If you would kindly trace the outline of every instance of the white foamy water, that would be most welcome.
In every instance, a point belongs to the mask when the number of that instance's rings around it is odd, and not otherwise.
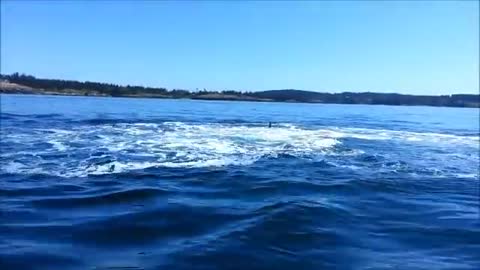
[[[287,124],[280,124],[273,127],[218,124],[189,124],[178,122],[168,122],[159,124],[150,123],[89,125],[75,126],[70,129],[23,129],[19,132],[4,136],[4,142],[23,145],[22,151],[2,153],[2,171],[10,173],[41,173],[67,177],[95,175],[125,172],[154,167],[173,167],[182,168],[205,167],[217,167],[233,165],[249,165],[262,158],[276,158],[283,154],[299,158],[314,159],[329,157],[353,158],[365,152],[359,149],[350,149],[337,151],[345,138],[353,138],[367,141],[392,140],[408,143],[414,143],[449,147],[453,145],[473,147],[478,143],[478,136],[459,136],[447,134],[425,133],[385,130],[350,128],[333,128],[306,129]]]
[[[355,138],[367,140],[391,140],[415,142],[421,142],[429,144],[435,143],[444,144],[454,144],[478,146],[479,140],[479,136],[461,136],[450,134],[432,133],[428,133],[392,130],[376,129],[354,128],[332,128],[333,132],[337,131],[336,136],[339,138]]]

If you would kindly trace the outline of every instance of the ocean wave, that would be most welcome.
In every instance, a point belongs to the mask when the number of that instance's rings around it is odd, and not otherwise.
[[[146,202],[145,201],[157,199],[168,194],[168,191],[157,188],[143,188],[139,189],[114,191],[102,194],[96,194],[85,196],[70,196],[67,198],[45,198],[32,201],[31,202],[34,206],[46,208],[65,208],[82,207],[103,206],[115,204],[126,204],[138,201]]]

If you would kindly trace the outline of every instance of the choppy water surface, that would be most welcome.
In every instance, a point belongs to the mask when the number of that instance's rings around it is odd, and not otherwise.
[[[1,100],[0,220],[0,269],[295,269],[477,269],[480,264],[479,180],[479,109],[232,102],[209,102],[205,101],[2,95]]]

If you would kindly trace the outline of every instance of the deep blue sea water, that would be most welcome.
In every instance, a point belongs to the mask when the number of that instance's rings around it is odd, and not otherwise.
[[[13,95],[1,95],[0,210],[0,269],[360,269],[480,269],[479,177],[479,109],[456,108],[206,101]]]

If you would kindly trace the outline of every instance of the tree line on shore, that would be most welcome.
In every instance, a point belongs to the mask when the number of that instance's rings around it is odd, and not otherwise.
[[[289,89],[281,90],[273,90],[253,92],[245,92],[229,90],[221,91],[209,91],[205,90],[197,91],[190,91],[179,89],[168,90],[165,88],[161,88],[137,86],[124,86],[115,84],[94,82],[87,81],[83,82],[72,80],[46,79],[39,78],[29,75],[14,73],[10,75],[0,75],[1,80],[35,89],[40,89],[61,94],[73,90],[81,92],[87,95],[98,94],[116,97],[129,96],[180,98],[233,100],[248,100],[290,102],[326,103],[349,104],[373,104],[396,105],[419,105],[440,106],[463,107],[480,107],[480,95],[468,94],[460,94],[433,96],[419,95],[409,95],[393,93],[376,93],[368,92],[356,93],[352,92],[330,93]]]

